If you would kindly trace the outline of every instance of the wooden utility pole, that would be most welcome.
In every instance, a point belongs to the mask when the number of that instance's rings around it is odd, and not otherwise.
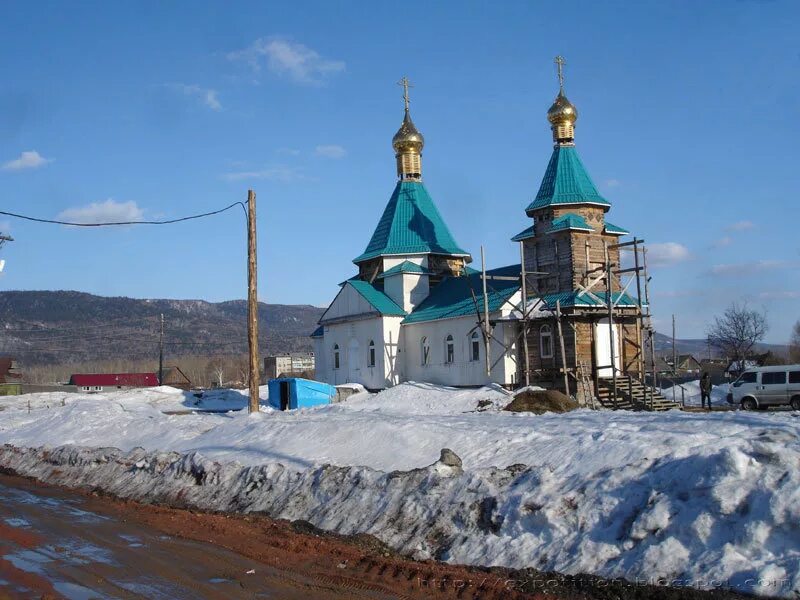
[[[159,385],[163,385],[163,356],[164,334],[164,317],[163,312],[160,316],[160,327],[159,350],[159,373],[158,377]]]
[[[252,190],[248,190],[248,208],[247,212],[248,222],[248,332],[249,354],[249,413],[259,413],[259,389],[260,379],[258,341],[258,316],[256,234],[256,193]]]

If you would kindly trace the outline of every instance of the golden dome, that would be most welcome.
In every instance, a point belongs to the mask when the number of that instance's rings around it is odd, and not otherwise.
[[[561,89],[556,99],[547,112],[547,118],[551,125],[556,125],[563,122],[569,122],[574,124],[577,119],[578,115],[576,107],[568,100]]]
[[[415,126],[410,116],[408,109],[406,109],[403,121],[399,129],[392,139],[392,145],[396,153],[398,154],[410,151],[420,153],[424,145],[424,138]]]

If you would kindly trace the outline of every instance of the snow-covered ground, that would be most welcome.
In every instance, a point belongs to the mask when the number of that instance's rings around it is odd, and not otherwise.
[[[357,394],[344,403],[283,413],[264,407],[260,413],[164,414],[192,408],[242,407],[246,398],[235,391],[191,406],[198,399],[167,387],[96,395],[40,394],[20,397],[0,399],[0,442],[20,447],[56,446],[115,447],[132,454],[99,459],[88,450],[63,451],[58,471],[75,483],[102,485],[131,496],[149,492],[244,510],[265,510],[275,516],[306,519],[320,526],[348,533],[364,530],[403,550],[456,562],[594,573],[636,579],[673,578],[705,588],[717,580],[743,591],[790,597],[800,589],[800,423],[793,412],[645,413],[579,410],[571,413],[535,415],[499,411],[511,398],[502,389],[454,390],[423,384],[404,384],[377,395]],[[59,461],[33,452],[29,457],[6,449],[1,459],[24,464],[28,474],[44,476]],[[451,448],[463,461],[463,470],[434,464],[443,448]],[[156,474],[169,482],[154,483]]]

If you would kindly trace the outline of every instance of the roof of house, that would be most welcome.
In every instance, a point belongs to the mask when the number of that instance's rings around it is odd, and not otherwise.
[[[405,273],[424,275],[431,273],[421,266],[408,260],[406,260],[401,263],[385,271],[378,276],[377,279],[381,279],[398,274]]]
[[[352,261],[356,263],[384,255],[422,254],[431,253],[461,256],[471,258],[469,254],[458,245],[450,232],[423,184],[415,181],[399,181],[364,252]]]
[[[432,289],[430,295],[403,320],[403,324],[413,323],[471,315],[484,311],[481,272],[474,272],[458,277],[446,277]],[[513,265],[487,271],[488,312],[496,312],[520,287],[520,265]],[[517,279],[508,280],[502,279],[492,280],[490,276],[505,277],[516,277]]]
[[[374,285],[362,280],[348,280],[345,284],[351,286],[374,308],[382,315],[389,316],[405,316],[407,313],[388,296],[381,290],[375,287]]]
[[[310,337],[313,338],[323,337],[324,335],[324,325],[320,325],[311,333]]]
[[[582,163],[574,146],[556,145],[547,167],[537,195],[525,211],[528,212],[554,205],[577,204],[598,204],[610,208],[610,203],[600,195]]]
[[[153,387],[159,385],[157,373],[109,373],[107,374],[73,374],[70,378],[69,384],[76,386],[92,386],[113,387],[117,386],[128,387]]]

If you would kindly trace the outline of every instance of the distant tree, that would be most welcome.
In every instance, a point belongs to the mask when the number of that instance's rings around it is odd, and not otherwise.
[[[752,357],[759,366],[774,366],[787,364],[787,358],[770,350],[764,353],[755,355]]]
[[[766,314],[749,308],[747,304],[732,303],[725,311],[722,316],[717,316],[707,333],[709,343],[718,349],[728,358],[740,365],[752,356],[755,347],[758,342],[762,341],[768,329]]]
[[[793,363],[800,363],[800,319],[794,325],[789,345],[789,360]]]

